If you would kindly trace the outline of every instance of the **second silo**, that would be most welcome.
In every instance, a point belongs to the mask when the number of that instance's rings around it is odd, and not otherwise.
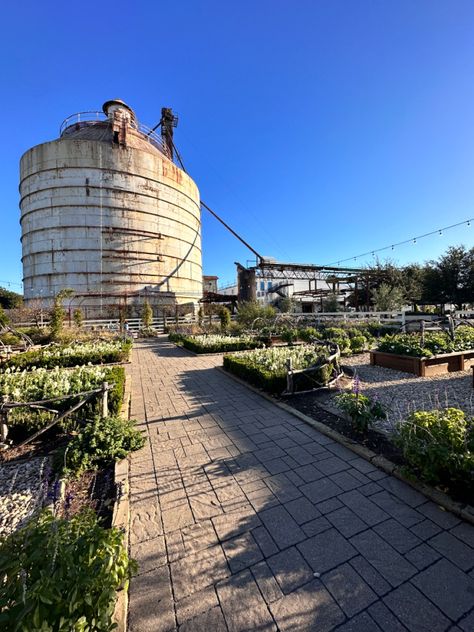
[[[61,127],[60,138],[34,147],[22,155],[20,183],[24,292],[27,305],[36,299],[49,304],[63,288],[73,288],[75,295],[71,302],[74,307],[81,307],[87,317],[112,316],[124,305],[141,305],[145,299],[160,310],[186,304],[191,308],[202,296],[201,226],[199,190],[193,180],[170,160],[170,150],[155,133],[139,124],[132,109],[120,100],[104,103],[103,113],[81,113],[68,118]]]

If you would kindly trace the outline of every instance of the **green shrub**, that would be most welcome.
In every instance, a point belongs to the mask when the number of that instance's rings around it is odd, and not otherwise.
[[[460,494],[471,499],[474,492],[474,419],[466,416],[463,411],[453,408],[447,408],[438,410],[414,412],[403,422],[397,426],[396,443],[400,446],[409,465],[415,469],[427,482],[434,484],[440,484],[447,487],[456,494]]]
[[[354,335],[350,337],[349,343],[350,345],[350,349],[352,353],[360,353],[368,348],[368,342],[365,336],[358,334],[359,335]]]
[[[247,328],[259,329],[273,325],[276,314],[276,312],[274,308],[270,306],[262,306],[256,301],[248,301],[239,304],[237,312],[237,320],[239,324]]]
[[[295,328],[284,327],[281,332],[280,335],[282,341],[285,342],[290,345],[297,341],[298,334],[298,330]]]
[[[380,402],[376,401],[365,395],[356,392],[336,394],[335,403],[338,408],[350,416],[356,430],[362,433],[366,433],[371,425],[377,421],[387,418],[385,409]]]
[[[351,352],[350,340],[349,336],[344,329],[340,328],[331,327],[324,329],[323,334],[324,339],[330,340],[339,346],[341,354],[347,354]]]
[[[96,417],[93,421],[88,421],[81,431],[73,437],[66,449],[61,455],[60,462],[64,474],[78,475],[87,470],[96,469],[100,467],[125,458],[131,452],[141,449],[145,442],[145,437],[135,426],[136,421],[115,417],[104,418]]]
[[[303,341],[308,343],[313,341],[315,339],[321,339],[321,334],[318,330],[313,327],[307,327],[298,329],[298,338]]]
[[[204,334],[199,336],[182,336],[176,342],[186,348],[196,353],[215,353],[239,351],[258,348],[263,346],[262,341],[256,337],[246,336],[242,336],[238,337],[222,335],[208,335]]]
[[[33,349],[13,356],[1,364],[1,371],[8,368],[27,369],[33,367],[37,368],[72,367],[89,364],[103,364],[128,361],[132,344],[131,340],[116,340],[114,341],[99,341],[83,343],[74,343],[67,345],[53,345],[40,349]]]
[[[54,518],[50,512],[45,510],[23,528],[12,534],[0,544],[0,605],[0,629],[22,632],[42,631],[47,632],[109,632],[115,627],[112,620],[117,589],[126,586],[132,573],[136,571],[136,564],[129,559],[123,541],[123,534],[119,529],[103,529],[92,510],[85,510],[68,520]]]
[[[229,309],[224,306],[220,309],[219,315],[221,330],[224,332],[228,331],[229,327],[231,323],[231,314],[229,310]]]

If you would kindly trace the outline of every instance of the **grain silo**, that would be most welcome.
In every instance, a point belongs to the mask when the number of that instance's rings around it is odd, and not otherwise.
[[[201,230],[199,190],[191,178],[173,163],[172,118],[170,110],[162,109],[162,137],[138,122],[132,109],[119,99],[104,103],[103,112],[74,114],[63,122],[58,139],[35,146],[22,155],[20,184],[24,295],[28,306],[36,298],[49,305],[60,290],[71,287],[75,292],[71,307],[81,307],[86,317],[113,316],[125,305],[137,308],[147,299],[156,308],[169,311],[177,305],[195,306],[202,296]]]

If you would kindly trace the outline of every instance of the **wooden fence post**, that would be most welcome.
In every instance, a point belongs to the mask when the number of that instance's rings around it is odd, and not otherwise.
[[[108,416],[108,389],[109,387],[108,382],[103,382],[102,387],[102,406],[101,417],[104,418]]]
[[[5,446],[7,445],[8,427],[8,409],[2,407],[0,410],[0,443]],[[8,400],[8,396],[3,394],[2,399],[2,404],[5,404]]]

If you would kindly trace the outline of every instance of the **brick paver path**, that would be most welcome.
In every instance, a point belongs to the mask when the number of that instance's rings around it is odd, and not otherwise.
[[[289,631],[394,632],[408,629],[415,632],[474,631],[474,528],[434,505],[423,496],[215,369],[220,357],[194,357],[162,340],[136,345],[132,364],[133,384],[132,416],[143,422],[149,437],[148,446],[131,458],[131,552],[140,564],[139,574],[131,581],[129,625],[133,632]]]

